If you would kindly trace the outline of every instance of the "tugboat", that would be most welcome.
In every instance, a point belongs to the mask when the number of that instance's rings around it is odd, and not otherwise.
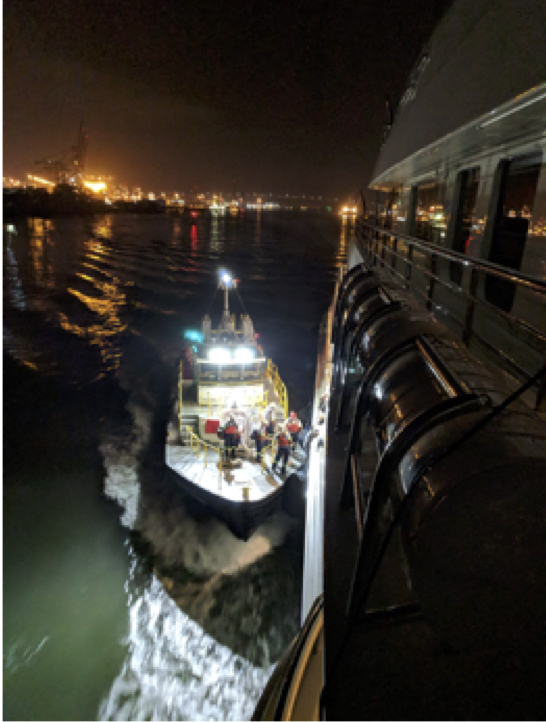
[[[175,414],[176,422],[171,424],[166,451],[166,466],[176,474],[176,481],[224,521],[237,536],[246,540],[266,517],[281,509],[290,512],[283,497],[284,482],[301,467],[305,458],[301,451],[293,448],[284,474],[278,473],[274,465],[278,432],[283,428],[288,416],[288,394],[277,368],[264,354],[255,334],[252,320],[246,312],[241,315],[239,326],[229,307],[229,292],[237,290],[238,280],[226,271],[221,271],[218,287],[224,294],[223,312],[217,328],[213,329],[211,317],[207,314],[203,317],[199,351],[191,359],[192,379],[188,379],[187,361],[181,361]],[[260,434],[262,441],[261,453],[256,452],[255,435]],[[296,477],[289,485],[302,486]]]

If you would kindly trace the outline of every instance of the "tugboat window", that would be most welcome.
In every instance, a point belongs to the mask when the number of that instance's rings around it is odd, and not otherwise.
[[[446,227],[444,213],[444,195],[445,187],[443,183],[429,182],[417,186],[416,202],[414,224],[415,232],[415,236],[420,239],[438,245],[443,244],[446,234]]]
[[[471,239],[472,221],[475,211],[479,180],[479,167],[461,171],[457,177],[455,201],[456,207],[452,247],[456,252],[467,254],[469,245]],[[454,262],[450,264],[450,279],[460,285],[462,277],[462,266],[458,263]]]
[[[502,162],[500,184],[489,259],[492,263],[512,269],[520,270],[537,188],[542,159],[542,153],[518,157]],[[506,312],[511,310],[515,294],[515,286],[509,282],[491,276],[486,278],[485,291],[486,299]]]

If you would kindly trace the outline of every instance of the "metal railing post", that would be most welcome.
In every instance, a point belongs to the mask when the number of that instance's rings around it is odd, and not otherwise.
[[[433,297],[435,284],[437,272],[437,257],[436,253],[432,252],[430,256],[429,270],[430,272],[427,289],[427,300],[426,305],[428,310],[431,311],[433,304]]]
[[[365,242],[365,249],[368,263],[373,263],[373,245],[374,247],[373,233],[369,232],[368,230],[364,229],[365,230],[360,232],[363,237]]]
[[[478,328],[475,323],[476,309],[483,309],[485,319],[492,315],[492,323],[500,322],[514,327],[514,333],[522,334],[526,344],[542,353],[543,345],[546,341],[546,334],[531,321],[506,311],[495,299],[482,298],[478,287],[484,274],[510,284],[518,290],[540,295],[539,303],[543,302],[546,295],[546,280],[529,274],[439,246],[405,233],[399,233],[362,220],[358,229],[358,237],[364,260],[371,266],[384,266],[400,283],[405,289],[413,291],[432,313],[436,312],[435,287],[438,283],[446,293],[454,294],[464,303],[462,318],[457,306],[452,309],[442,295],[438,309],[447,314],[456,325],[459,337],[467,345],[476,340],[488,353],[496,350],[495,342],[487,339],[489,328]],[[512,370],[518,378],[530,378],[524,363],[508,348],[502,349],[502,365]],[[451,274],[451,282],[444,276],[441,264],[445,264],[448,271],[456,265],[469,270],[471,274],[468,282],[458,283]],[[537,386],[538,396],[537,402],[542,410],[546,405],[546,381]],[[412,271],[415,264],[419,273],[424,272],[426,279],[424,290]],[[406,243],[405,252],[399,256],[404,267],[398,272],[398,254],[402,243]],[[427,259],[423,265],[415,263],[415,249]],[[392,254],[390,259],[386,258],[387,249]]]
[[[179,432],[182,433],[182,423],[183,413],[182,409],[183,399],[183,359],[180,359],[179,372]]]
[[[539,382],[536,395],[535,408],[536,411],[546,411],[546,376],[543,376]],[[544,365],[546,366],[546,361]]]
[[[409,243],[406,247],[406,263],[405,284],[404,288],[409,289],[410,285],[412,271],[413,261],[413,244]]]
[[[469,291],[471,297],[468,301],[465,316],[462,338],[463,342],[468,346],[472,335],[473,327],[473,321],[475,309],[475,300],[478,283],[478,272],[476,268],[472,268],[470,280]]]

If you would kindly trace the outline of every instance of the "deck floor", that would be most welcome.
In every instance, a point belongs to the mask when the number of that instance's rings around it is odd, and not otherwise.
[[[240,456],[236,459],[241,464],[236,468],[224,468],[220,471],[218,467],[218,452],[208,451],[206,462],[202,452],[198,458],[189,446],[170,445],[166,446],[166,463],[174,471],[188,480],[208,491],[234,501],[241,501],[243,497],[243,488],[249,488],[249,500],[254,501],[261,499],[283,484],[284,480],[301,465],[293,455],[289,458],[286,475],[281,475],[271,470],[271,464],[273,460],[269,454],[265,456],[266,463],[264,471],[259,463],[250,458]]]

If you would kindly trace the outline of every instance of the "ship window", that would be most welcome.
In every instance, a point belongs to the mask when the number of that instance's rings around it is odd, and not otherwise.
[[[393,188],[389,195],[386,205],[385,212],[384,226],[388,229],[392,229],[394,227],[397,215],[398,208],[399,194],[397,190]]]
[[[502,162],[498,199],[494,222],[489,260],[493,263],[511,269],[520,270],[538,183],[542,160],[542,154],[536,154],[518,157]],[[515,285],[507,281],[490,276],[486,277],[485,292],[486,299],[506,312],[511,310],[515,294]]]
[[[376,204],[377,224],[387,229],[393,229],[398,213],[399,198],[400,194],[398,190],[393,187],[389,192],[381,191],[376,193]]]
[[[479,180],[479,167],[460,171],[457,178],[456,193],[456,210],[452,248],[457,252],[467,254],[470,241],[472,240],[472,221],[475,211]],[[455,283],[460,284],[462,276],[462,265],[453,261],[450,265],[450,276]]]
[[[414,224],[415,236],[420,239],[436,244],[443,244],[446,234],[446,227],[444,213],[444,193],[445,187],[443,183],[429,182],[417,186]]]

